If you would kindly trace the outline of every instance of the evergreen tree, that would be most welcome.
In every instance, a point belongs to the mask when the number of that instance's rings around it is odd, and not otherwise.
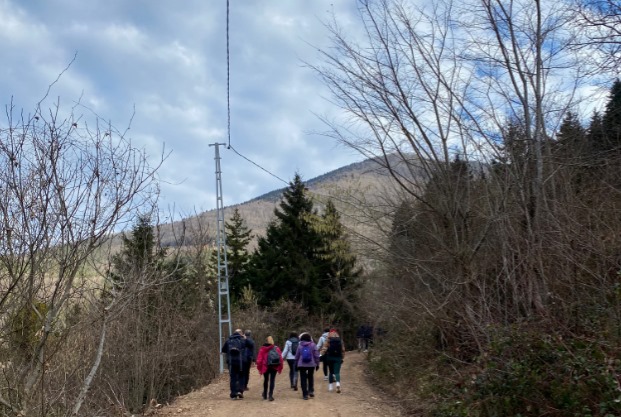
[[[322,248],[322,239],[309,222],[314,213],[313,203],[306,193],[306,189],[299,175],[297,173],[285,191],[279,206],[274,210],[275,218],[267,227],[266,236],[258,238],[258,246],[252,256],[251,267],[248,272],[253,289],[257,292],[260,305],[270,305],[282,299],[298,302],[311,311],[321,305],[320,271],[321,261],[319,254]]]
[[[165,250],[161,248],[157,248],[157,244],[153,226],[149,215],[140,215],[137,220],[133,228],[129,237],[124,234],[122,236],[122,250],[112,258],[112,269],[110,274],[113,285],[117,290],[124,288],[129,285],[141,282],[144,284],[152,280],[158,265],[164,258],[165,254]]]
[[[238,299],[241,295],[243,288],[250,284],[250,281],[247,273],[247,269],[250,259],[250,255],[246,249],[252,238],[252,230],[248,229],[237,208],[235,208],[230,221],[225,224],[227,249],[227,261],[230,291],[233,299]]]
[[[607,144],[609,148],[618,150],[621,146],[621,82],[618,78],[614,83],[610,91],[610,96],[602,120],[602,125]]]
[[[557,156],[564,160],[569,159],[574,159],[584,154],[586,150],[586,133],[579,120],[576,114],[570,111],[566,115],[559,129],[556,145],[554,148]]]
[[[605,138],[603,126],[602,117],[599,112],[595,111],[591,119],[587,133],[588,147],[591,164],[598,164],[598,160],[604,153],[607,147],[605,142]]]
[[[323,245],[320,257],[322,261],[321,285],[324,289],[322,301],[325,306],[324,310],[328,313],[335,313],[336,317],[352,313],[357,295],[356,290],[360,287],[359,278],[362,271],[357,265],[357,258],[352,252],[350,244],[346,237],[345,230],[338,212],[332,200],[328,200],[323,213],[315,223],[315,227],[322,239]]]

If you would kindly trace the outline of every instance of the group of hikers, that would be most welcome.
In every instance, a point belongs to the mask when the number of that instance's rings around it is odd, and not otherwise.
[[[285,360],[289,368],[289,376],[291,390],[298,391],[298,379],[302,393],[302,399],[307,400],[315,397],[315,387],[314,374],[321,366],[324,377],[324,381],[328,381],[328,392],[341,393],[340,369],[344,359],[345,347],[338,331],[334,328],[326,328],[316,344],[310,333],[306,332],[299,333],[291,332],[282,350],[275,344],[272,336],[267,336],[257,353],[251,331],[238,329],[229,337],[222,347],[221,352],[226,355],[230,378],[230,399],[243,399],[244,392],[248,390],[249,375],[252,364],[256,364],[259,374],[263,376],[263,389],[262,396],[263,400],[274,401],[274,392],[276,375],[282,373]]]
[[[359,326],[358,331],[357,329],[356,337],[358,341],[358,352],[367,352],[371,343],[372,343],[374,330],[372,325],[368,322]]]

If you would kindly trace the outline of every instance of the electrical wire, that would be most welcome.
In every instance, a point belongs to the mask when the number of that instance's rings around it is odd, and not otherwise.
[[[233,150],[236,154],[277,179],[288,185],[288,182],[284,180],[258,164],[243,155],[231,146],[231,117],[230,94],[230,40],[229,31],[230,9],[229,0],[227,0],[226,5],[226,50],[227,72],[227,128],[228,144],[227,149]]]
[[[231,149],[231,122],[230,99],[230,51],[229,42],[230,44],[229,35],[229,8],[229,0],[227,0],[226,5],[226,49],[227,71],[227,126],[228,144],[228,148]]]
[[[230,145],[229,144],[229,149],[233,150],[236,154],[246,160],[275,178],[279,180],[288,185],[289,183],[271,172],[253,161],[243,155]]]

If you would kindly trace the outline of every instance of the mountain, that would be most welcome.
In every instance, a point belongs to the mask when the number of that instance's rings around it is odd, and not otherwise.
[[[393,182],[386,169],[375,159],[368,159],[361,162],[353,163],[305,181],[306,186],[313,197],[317,208],[321,209],[326,199],[331,198],[342,215],[343,223],[355,233],[359,233],[369,226],[368,216],[360,211],[359,206],[363,203],[368,204],[380,204],[382,200],[394,198],[395,194]],[[275,207],[279,204],[285,187],[262,195],[243,203],[224,207],[225,222],[229,219],[234,209],[238,209],[248,228],[252,230],[254,235],[263,235],[269,222],[273,219]],[[194,244],[197,239],[193,235],[200,226],[214,240],[216,233],[216,210],[214,209],[162,227],[163,244],[167,246],[177,246],[175,236],[180,236],[184,225],[186,230],[186,244]]]

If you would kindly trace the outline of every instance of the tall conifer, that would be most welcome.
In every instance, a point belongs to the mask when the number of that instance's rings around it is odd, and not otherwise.
[[[247,246],[252,238],[252,231],[246,225],[237,208],[235,208],[232,217],[225,225],[226,230],[227,254],[227,261],[230,289],[232,295],[234,299],[238,299],[243,289],[250,283],[247,271],[248,264],[250,260],[250,255],[247,250]]]
[[[321,305],[319,257],[322,240],[309,221],[314,212],[312,200],[307,196],[305,185],[297,173],[283,194],[283,198],[279,206],[274,210],[275,218],[268,226],[265,237],[258,238],[258,247],[252,257],[252,265],[249,273],[253,289],[258,293],[260,304],[269,305],[282,299],[298,302],[310,310]]]

